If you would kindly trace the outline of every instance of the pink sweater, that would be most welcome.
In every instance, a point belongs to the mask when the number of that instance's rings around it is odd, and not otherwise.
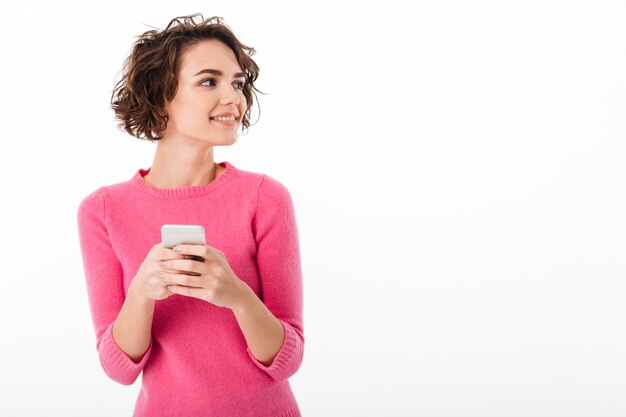
[[[244,171],[225,161],[220,163],[226,170],[210,184],[169,189],[156,188],[143,179],[150,169],[139,169],[130,180],[98,188],[81,201],[77,213],[79,237],[91,314],[97,339],[96,347],[103,370],[113,380],[125,385],[132,385],[142,371],[141,386],[133,416],[236,417],[240,416],[271,417],[292,417],[301,415],[288,380],[299,368],[303,358],[303,289],[298,234],[293,203],[289,192],[285,186],[268,175]],[[222,250],[236,275],[248,284],[284,327],[285,342],[269,367],[254,358],[232,311],[196,298],[175,294],[166,299],[155,301],[151,343],[141,360],[136,364],[118,346],[112,336],[112,326],[120,311],[130,284],[151,247],[161,241],[160,229],[163,224],[199,224],[205,228],[207,245]]]

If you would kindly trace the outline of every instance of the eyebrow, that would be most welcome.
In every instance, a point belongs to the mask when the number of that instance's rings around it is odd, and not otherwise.
[[[202,69],[202,70],[195,74],[194,77],[204,73],[209,73],[214,75],[221,76],[223,75],[223,72],[219,70],[215,69]],[[239,72],[234,74],[235,79],[236,78],[242,78],[246,76],[243,72]]]

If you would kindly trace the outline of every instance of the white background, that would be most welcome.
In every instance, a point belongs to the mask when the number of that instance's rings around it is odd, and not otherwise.
[[[107,378],[98,360],[79,248],[76,215],[79,200],[100,186],[124,181],[152,162],[156,144],[133,138],[115,126],[109,97],[136,36],[154,27],[163,29],[172,18],[198,12],[223,17],[243,43],[257,50],[261,110],[254,108],[251,129],[232,146],[215,148],[215,161],[228,160],[239,168],[269,174],[287,186],[294,200],[300,237],[304,284],[305,359],[290,383],[304,416],[626,416],[625,210],[626,2],[608,1],[355,2],[319,1],[308,3],[234,2],[36,2],[0,5],[2,54],[1,232],[0,416],[130,416],[141,381],[126,387]]]

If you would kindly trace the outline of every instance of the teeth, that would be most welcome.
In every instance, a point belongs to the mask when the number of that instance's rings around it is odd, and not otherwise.
[[[233,116],[229,117],[214,117],[211,119],[222,121],[233,121],[237,119]]]

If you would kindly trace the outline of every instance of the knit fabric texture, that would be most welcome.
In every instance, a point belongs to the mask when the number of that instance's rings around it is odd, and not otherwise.
[[[287,187],[268,175],[238,169],[227,160],[218,164],[225,168],[222,174],[208,184],[176,188],[157,188],[142,178],[152,169],[140,169],[127,181],[100,187],[83,198],[77,210],[78,233],[91,315],[95,331],[97,352],[104,374],[122,385],[132,385],[141,373],[141,388],[135,404],[134,417],[187,416],[228,417],[296,417],[301,415],[288,380],[301,366],[304,346],[303,319],[303,287],[298,234],[293,202]],[[150,345],[138,363],[123,352],[112,337],[112,327],[124,303],[129,286],[152,246],[161,242],[162,224],[191,224],[204,226],[207,245],[222,251],[236,276],[247,284],[284,327],[285,341],[270,366],[266,366],[253,357],[232,310],[196,298],[177,294],[155,301]]]

